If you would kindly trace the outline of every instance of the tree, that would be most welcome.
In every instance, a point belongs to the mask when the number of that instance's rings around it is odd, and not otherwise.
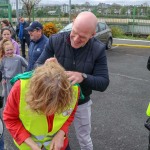
[[[41,0],[21,0],[26,10],[27,16],[28,16],[29,22],[31,22],[31,18],[32,12],[34,8]]]

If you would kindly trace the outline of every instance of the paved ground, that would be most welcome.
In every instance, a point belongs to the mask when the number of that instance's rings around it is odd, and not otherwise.
[[[110,75],[110,83],[109,87],[106,92],[102,93],[98,92],[93,92],[92,97],[93,102],[92,111],[92,137],[94,146],[94,150],[146,150],[148,141],[148,131],[144,127],[144,123],[146,119],[145,111],[147,107],[148,103],[150,99],[150,91],[149,93],[150,85],[150,72],[146,68],[147,59],[150,54],[150,50],[148,49],[137,48],[125,47],[117,47],[117,46],[111,50],[107,51],[109,71]],[[79,150],[79,146],[75,137],[75,132],[72,126],[70,133],[70,143],[72,150]],[[5,133],[5,141],[8,150],[15,150],[10,137],[6,131]]]

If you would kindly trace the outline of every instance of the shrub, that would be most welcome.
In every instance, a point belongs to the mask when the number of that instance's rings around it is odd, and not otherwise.
[[[147,38],[147,40],[149,40],[150,42],[150,34]]]
[[[63,27],[63,25],[62,24],[58,22],[54,22],[57,29],[59,32]]]
[[[58,32],[58,30],[54,23],[50,22],[43,24],[43,33],[48,37],[52,35],[53,34],[54,34]]]
[[[112,36],[115,37],[120,37],[124,35],[124,33],[121,27],[117,26],[112,26],[114,27],[111,27],[112,32]]]

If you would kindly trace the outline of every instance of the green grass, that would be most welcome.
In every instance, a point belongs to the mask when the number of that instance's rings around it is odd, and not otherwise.
[[[114,38],[128,39],[137,40],[144,40],[149,41],[145,38],[140,37],[136,37],[129,35],[131,36],[124,35],[120,35]]]

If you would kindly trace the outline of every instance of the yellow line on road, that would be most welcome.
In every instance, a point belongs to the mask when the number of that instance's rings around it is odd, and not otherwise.
[[[127,44],[113,44],[113,46],[126,46],[131,47],[144,48],[150,48],[150,46],[143,45],[139,45]]]

